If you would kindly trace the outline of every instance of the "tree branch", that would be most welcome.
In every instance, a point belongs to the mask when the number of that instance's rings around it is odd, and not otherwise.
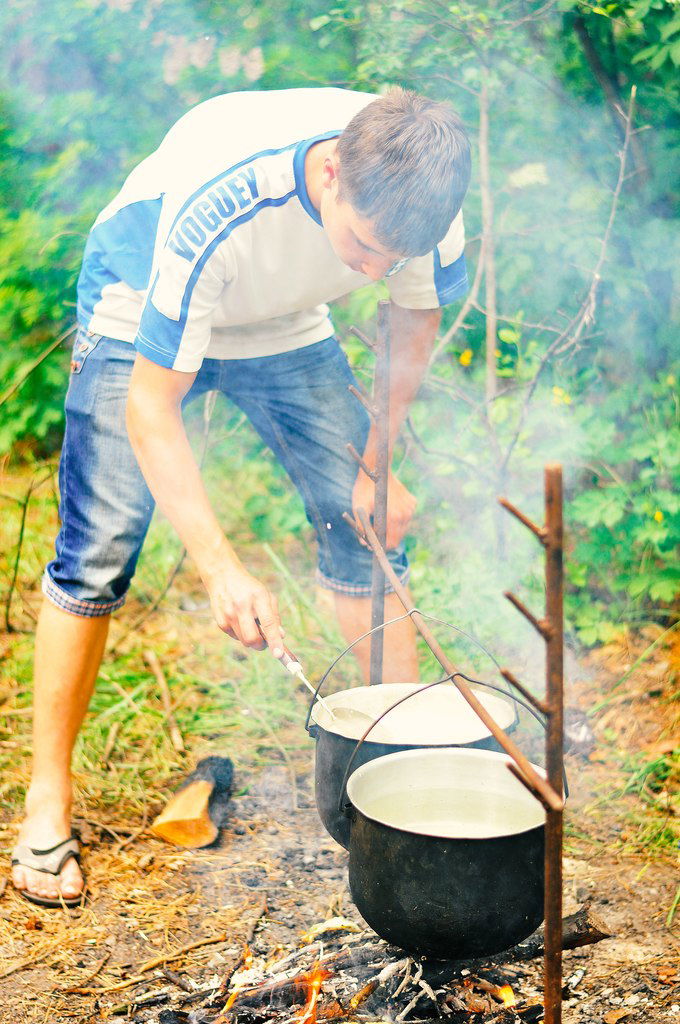
[[[77,329],[74,325],[51,342],[49,346],[29,366],[0,396],[0,407],[19,389],[28,378],[47,357],[70,335]]]
[[[493,230],[493,198],[490,181],[489,148],[489,108],[488,75],[484,74],[479,99],[479,146],[480,184],[484,261],[485,299],[487,310],[485,325],[485,341],[486,363],[485,391],[487,402],[493,398],[497,390],[496,373],[497,321],[495,256]]]
[[[512,437],[503,457],[500,470],[505,470],[515,448],[525,422],[531,400],[535,392],[540,377],[552,357],[576,346],[581,338],[585,329],[594,322],[598,290],[601,279],[601,274],[626,175],[626,166],[632,131],[632,127],[635,109],[636,87],[632,86],[626,118],[626,127],[623,145],[619,153],[619,171],[606,228],[601,242],[598,258],[592,272],[590,285],[578,311],[561,333],[555,338],[542,357],[536,372],[530,384]]]

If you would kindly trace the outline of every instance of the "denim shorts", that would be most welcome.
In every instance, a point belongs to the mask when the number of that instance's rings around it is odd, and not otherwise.
[[[42,590],[53,603],[74,615],[91,617],[109,614],[123,604],[155,506],[129,442],[125,424],[125,408],[130,377],[136,353],[132,344],[89,333],[79,327],[74,344],[70,382],[65,402],[66,428],[59,471],[61,528],[56,541],[56,557],[47,565]],[[318,583],[334,591],[359,598],[371,594],[372,556],[342,517],[351,507],[351,496],[358,468],[345,447],[350,441],[359,452],[364,450],[369,424],[365,409],[347,389],[355,379],[335,337],[280,355],[239,360],[205,360],[185,401],[190,401],[208,391],[218,390],[232,400],[245,414],[284,467],[299,492],[318,543]],[[402,582],[408,577],[408,565],[402,545],[388,554]]]

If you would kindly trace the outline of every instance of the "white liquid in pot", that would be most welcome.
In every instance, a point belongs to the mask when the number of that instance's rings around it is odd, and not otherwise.
[[[537,826],[535,809],[525,801],[509,799],[506,794],[502,799],[482,799],[478,793],[453,793],[439,788],[424,792],[387,795],[374,800],[367,799],[362,809],[366,816],[406,831],[427,835],[451,838],[487,838],[491,835],[516,834]]]
[[[370,761],[351,774],[347,787],[349,799],[356,809],[368,818],[411,833],[455,839],[480,839],[514,835],[542,825],[546,819],[543,808],[509,771],[507,755],[470,748],[424,748],[395,753]],[[544,776],[542,769],[533,766],[538,773]]]
[[[333,710],[341,712],[334,720],[320,704],[314,704],[312,719],[330,733],[357,740],[363,735],[372,722],[403,697],[409,694],[409,699],[390,710],[369,734],[366,741],[395,745],[439,745],[472,743],[488,737],[489,732],[452,683],[447,683],[424,690],[417,684],[389,684],[362,687],[336,693],[327,697],[326,702]],[[502,729],[509,729],[516,715],[511,699],[473,686],[476,695]]]

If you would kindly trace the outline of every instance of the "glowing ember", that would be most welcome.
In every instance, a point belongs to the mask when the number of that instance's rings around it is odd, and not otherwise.
[[[241,987],[237,986],[234,990],[230,995],[220,1015],[222,1019],[226,1020],[228,1012],[231,1008],[237,997],[242,989]]]
[[[306,974],[301,976],[299,980],[300,986],[306,991],[307,999],[306,1005],[293,1019],[302,1024],[317,1024],[316,1007],[323,981],[331,976],[331,972],[323,968],[317,963]]]
[[[377,980],[372,980],[367,984],[357,993],[352,997],[349,1003],[349,1010],[354,1011],[369,997],[376,988],[378,984]]]
[[[503,1005],[507,1007],[515,1006],[517,1001],[514,993],[510,985],[506,985],[498,988],[498,997],[503,1000]]]
[[[243,984],[237,984],[228,999],[222,1011],[221,1017],[226,1020],[226,1016],[238,996],[246,986]],[[239,969],[239,973],[246,971],[251,967],[254,960],[254,956],[247,943],[243,949],[242,956],[241,965]],[[219,1024],[219,1019],[214,1023]]]

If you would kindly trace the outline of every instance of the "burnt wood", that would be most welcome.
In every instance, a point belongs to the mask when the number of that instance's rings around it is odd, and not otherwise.
[[[228,757],[211,756],[201,760],[171,798],[165,808],[151,825],[151,832],[168,841],[186,848],[199,848],[211,844],[217,837],[219,829],[227,818],[233,783],[233,763]]]

